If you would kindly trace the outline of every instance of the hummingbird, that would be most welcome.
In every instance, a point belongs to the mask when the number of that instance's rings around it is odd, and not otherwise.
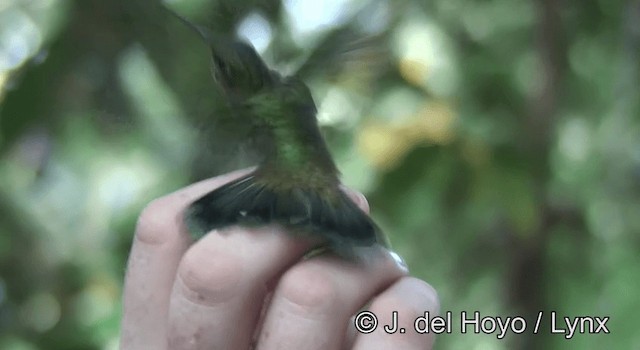
[[[388,246],[386,238],[375,222],[352,201],[341,189],[340,174],[320,131],[316,117],[317,109],[310,91],[303,81],[294,76],[284,76],[268,67],[251,45],[243,41],[215,35],[170,11],[175,16],[199,35],[211,50],[211,69],[214,80],[229,103],[234,117],[256,129],[264,136],[262,160],[253,171],[206,194],[193,202],[184,213],[185,222],[190,232],[197,239],[210,231],[234,225],[247,226],[257,226],[276,223],[288,228],[293,233],[322,238],[328,249],[341,256],[354,257],[354,248],[375,245]]]

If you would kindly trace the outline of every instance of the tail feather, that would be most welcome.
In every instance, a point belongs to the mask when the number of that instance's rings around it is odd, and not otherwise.
[[[354,203],[339,188],[330,199],[311,189],[296,188],[275,190],[265,185],[252,173],[213,190],[193,203],[188,209],[185,218],[190,231],[198,238],[211,230],[238,224],[252,226],[276,222],[292,229],[297,233],[318,235],[326,239],[332,250],[343,255],[349,255],[354,246],[369,246],[377,243],[386,246],[386,240],[377,225]]]

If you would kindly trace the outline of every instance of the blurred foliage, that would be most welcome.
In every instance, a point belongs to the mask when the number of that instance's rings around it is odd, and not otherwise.
[[[176,0],[169,5],[186,17],[218,32],[247,37],[271,64],[284,72],[296,72],[310,85],[319,108],[319,118],[346,183],[367,193],[373,214],[390,235],[395,249],[406,258],[413,273],[434,285],[441,295],[443,312],[480,311],[482,315],[525,316],[531,328],[538,311],[556,311],[563,316],[610,316],[610,335],[576,335],[571,341],[551,332],[545,321],[539,335],[511,335],[502,340],[490,335],[454,333],[437,337],[437,349],[639,349],[640,245],[640,3],[636,0],[563,2],[558,0],[433,0],[232,1]],[[208,51],[195,36],[149,1],[47,0],[4,0],[0,4],[0,349],[116,349],[124,268],[137,214],[148,201],[193,182],[252,162],[221,123],[225,106],[208,73]]]

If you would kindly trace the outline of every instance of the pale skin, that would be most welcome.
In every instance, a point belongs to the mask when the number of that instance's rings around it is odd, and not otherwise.
[[[366,264],[354,264],[328,254],[322,254],[304,260],[300,259],[313,245],[309,240],[288,235],[284,228],[274,225],[258,228],[233,227],[208,234],[194,244],[182,222],[182,211],[194,200],[211,190],[247,172],[243,170],[200,182],[153,201],[140,215],[127,268],[124,292],[124,311],[121,333],[121,349],[297,349],[432,349],[433,335],[413,333],[413,320],[428,311],[432,314],[438,313],[439,303],[435,290],[426,282],[410,276],[405,266],[384,249],[372,249]],[[354,329],[353,316],[364,307],[378,316],[380,325],[372,334],[361,334]],[[408,329],[405,333],[386,334],[382,325],[391,324],[391,311],[398,311],[398,326]],[[366,199],[359,193],[345,189],[350,198],[364,210],[369,211]]]

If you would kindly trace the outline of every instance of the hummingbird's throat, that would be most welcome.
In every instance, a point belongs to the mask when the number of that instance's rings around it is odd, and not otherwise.
[[[334,164],[326,145],[322,137],[316,128],[309,129],[305,128],[276,127],[272,129],[273,143],[272,153],[267,156],[267,162],[276,164],[291,171],[310,171],[315,170],[325,173],[337,174],[337,169]]]

